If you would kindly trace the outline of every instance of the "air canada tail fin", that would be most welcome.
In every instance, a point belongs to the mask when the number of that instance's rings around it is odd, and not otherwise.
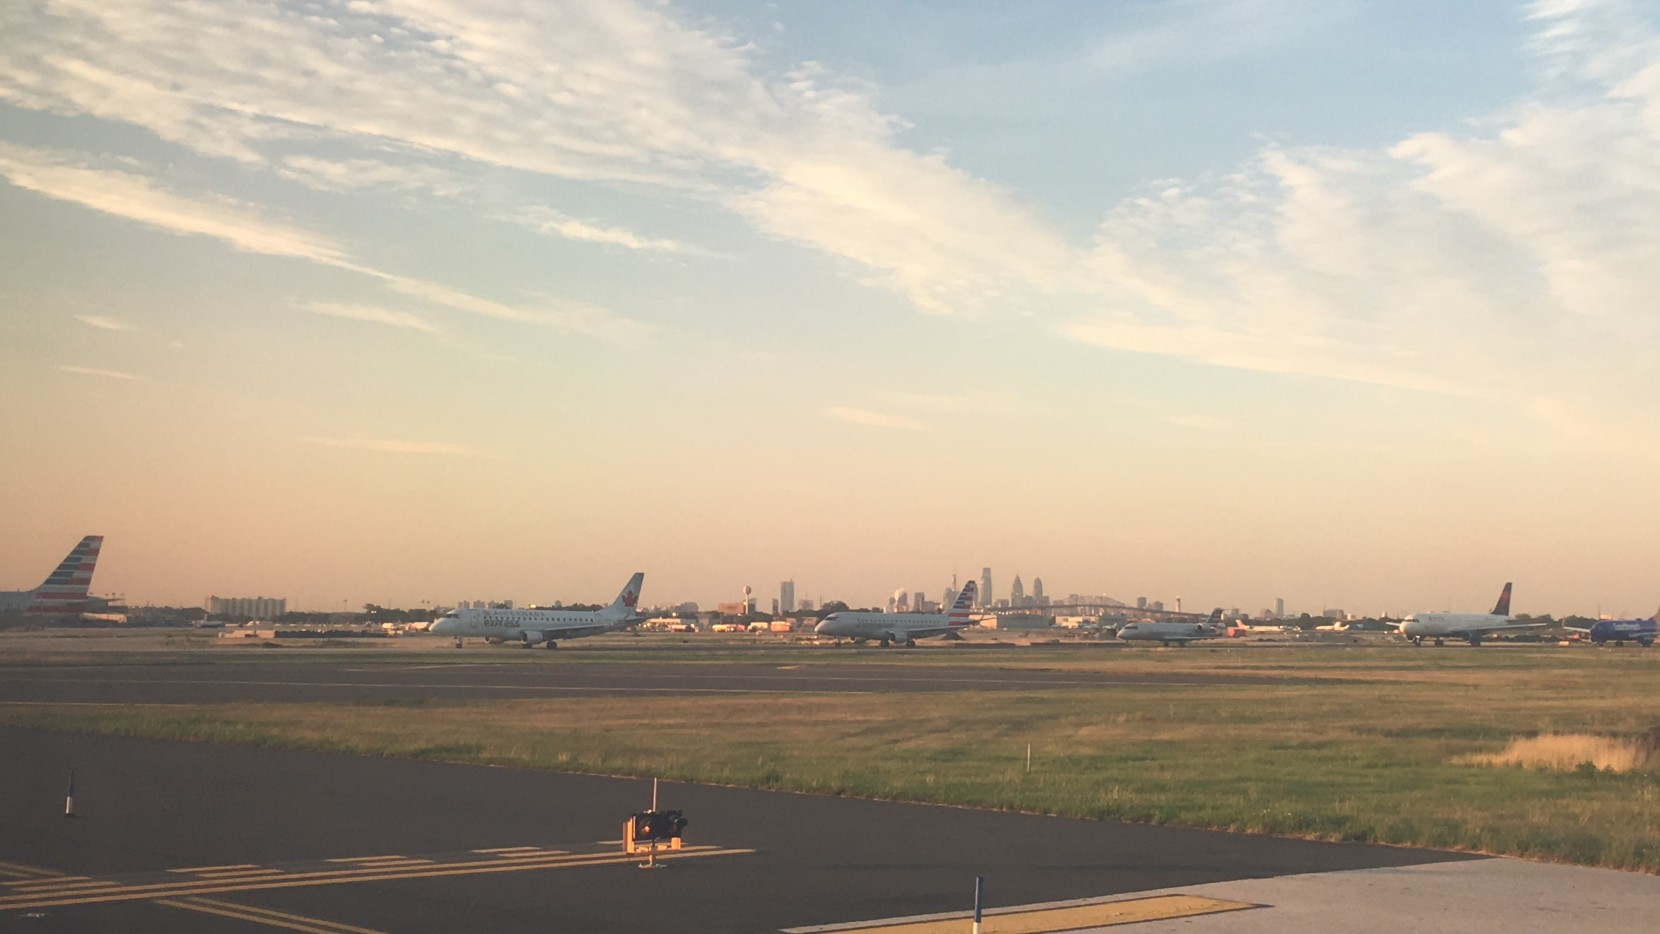
[[[33,591],[33,599],[26,612],[41,614],[79,613],[87,603],[91,580],[103,539],[102,535],[90,535],[83,538],[39,587]]]
[[[1512,582],[1506,582],[1503,587],[1502,591],[1492,612],[1492,615],[1501,616],[1509,616],[1512,590]]]
[[[965,626],[971,624],[970,612],[974,604],[977,593],[976,581],[970,580],[964,584],[948,614],[948,626]]]
[[[635,572],[628,582],[612,603],[602,612],[606,617],[619,619],[626,618],[633,615],[642,589],[643,579],[643,572]]]

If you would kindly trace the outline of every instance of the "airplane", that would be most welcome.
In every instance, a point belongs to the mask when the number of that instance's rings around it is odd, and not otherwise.
[[[1120,628],[1117,637],[1126,641],[1159,641],[1166,647],[1173,643],[1183,646],[1192,641],[1215,638],[1219,635],[1214,627],[1220,623],[1223,610],[1219,607],[1214,609],[1204,623],[1158,622],[1149,620],[1133,621]]]
[[[103,539],[102,535],[90,535],[83,538],[39,587],[26,591],[0,592],[0,612],[21,612],[31,616],[62,616],[79,615],[95,602],[107,602],[89,597],[90,584]]]
[[[1421,646],[1424,638],[1432,638],[1436,646],[1442,645],[1444,638],[1464,639],[1473,647],[1479,646],[1484,635],[1495,632],[1543,626],[1548,624],[1542,621],[1517,622],[1509,612],[1513,584],[1506,582],[1499,598],[1491,613],[1483,614],[1459,613],[1417,613],[1408,615],[1396,625],[1400,634],[1417,646]]]
[[[947,614],[893,613],[846,611],[831,613],[814,628],[816,635],[850,638],[857,643],[876,638],[884,648],[895,642],[915,648],[915,639],[952,633],[973,624],[969,614],[977,591],[976,581],[968,580]]]
[[[463,637],[481,637],[492,644],[518,640],[526,649],[542,643],[550,650],[557,648],[556,638],[572,639],[615,631],[644,620],[633,614],[643,584],[643,572],[635,572],[610,606],[594,611],[538,609],[452,609],[433,622],[429,628],[430,632],[454,637],[456,646],[461,648]]]
[[[1587,639],[1597,645],[1602,645],[1611,641],[1617,646],[1623,646],[1626,641],[1634,641],[1645,647],[1653,645],[1660,629],[1660,611],[1654,617],[1643,619],[1615,620],[1597,620],[1588,627],[1579,627],[1569,626],[1564,628],[1587,634]]]

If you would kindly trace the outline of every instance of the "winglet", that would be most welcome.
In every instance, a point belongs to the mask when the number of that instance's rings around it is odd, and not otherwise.
[[[1501,593],[1491,615],[1502,616],[1509,616],[1512,590],[1512,582],[1506,582]]]

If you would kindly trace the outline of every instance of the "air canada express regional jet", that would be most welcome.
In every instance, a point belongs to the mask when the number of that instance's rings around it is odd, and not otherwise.
[[[636,572],[610,606],[596,611],[582,611],[539,609],[463,609],[451,610],[435,621],[430,628],[430,632],[455,637],[458,648],[464,637],[483,638],[492,643],[516,641],[529,648],[542,643],[549,649],[556,648],[556,638],[572,639],[614,631],[641,621],[634,613],[643,583],[643,572]]]

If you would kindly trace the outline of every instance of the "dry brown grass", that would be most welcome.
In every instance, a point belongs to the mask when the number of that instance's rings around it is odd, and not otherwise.
[[[1597,769],[1622,773],[1647,768],[1654,757],[1652,748],[1644,739],[1601,736],[1588,734],[1542,734],[1537,736],[1515,739],[1501,752],[1461,757],[1458,761],[1463,764],[1549,769],[1570,771],[1588,764]]]

